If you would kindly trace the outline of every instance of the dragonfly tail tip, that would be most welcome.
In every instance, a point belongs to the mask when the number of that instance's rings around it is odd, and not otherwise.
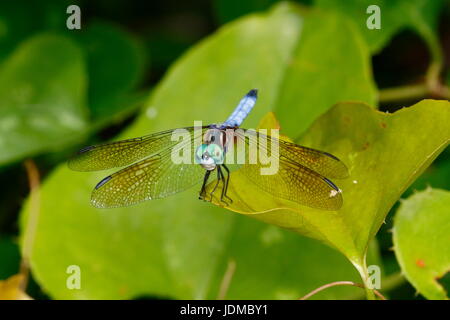
[[[257,97],[258,89],[253,89],[249,91],[247,95],[248,96],[257,98],[255,97]]]

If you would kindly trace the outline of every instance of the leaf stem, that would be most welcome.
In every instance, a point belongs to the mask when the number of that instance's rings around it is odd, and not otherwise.
[[[360,274],[361,278],[363,282],[366,293],[366,296],[368,300],[375,300],[374,289],[371,288],[371,284],[369,280],[369,276],[366,261],[366,255],[361,259],[359,259],[356,261],[351,260],[352,264],[353,264]]]
[[[227,268],[226,270],[220,286],[219,293],[217,297],[217,300],[224,300],[228,291],[228,289],[234,274],[236,268],[236,264],[235,260],[231,259],[228,263]]]
[[[386,277],[382,282],[382,287],[384,292],[388,292],[398,287],[406,282],[406,280],[404,276],[399,272],[397,272]],[[352,295],[351,300],[360,300],[364,298],[366,294],[359,294],[354,296],[353,297]]]
[[[382,89],[379,90],[379,101],[384,103],[389,102],[406,100],[410,99],[419,98],[426,96],[428,92],[428,88],[425,83],[420,83],[422,84],[418,84],[402,86],[392,88]]]
[[[386,103],[398,101],[403,101],[411,99],[416,99],[423,98],[429,95],[442,99],[450,99],[450,88],[446,86],[440,82],[439,78],[435,78],[436,73],[434,71],[429,74],[434,76],[424,82],[418,84],[408,85],[384,89],[380,89],[378,97],[379,102]]]
[[[39,191],[40,187],[40,178],[39,171],[35,163],[32,159],[27,159],[24,163],[28,178],[30,190],[30,206],[28,223],[26,224],[23,243],[22,256],[20,267],[20,274],[23,275],[23,280],[21,284],[21,288],[24,292],[27,286],[30,260],[31,255],[38,222],[40,202],[40,195]]]
[[[430,52],[431,62],[426,72],[425,79],[422,83],[391,88],[383,89],[379,89],[379,102],[386,103],[411,99],[423,98],[429,95],[442,99],[450,99],[450,88],[443,84],[440,77],[444,64],[443,52],[438,40],[434,33],[426,27],[421,27],[418,31],[422,34],[424,39],[427,39],[427,44]]]
[[[319,292],[323,290],[334,286],[343,285],[348,285],[357,287],[362,288],[364,289],[365,287],[363,284],[357,283],[350,281],[337,281],[335,282],[329,283],[322,286],[312,291],[306,295],[299,299],[300,300],[305,300],[309,298]],[[374,289],[373,291],[375,295],[376,295],[382,300],[386,300],[386,298],[378,291]]]

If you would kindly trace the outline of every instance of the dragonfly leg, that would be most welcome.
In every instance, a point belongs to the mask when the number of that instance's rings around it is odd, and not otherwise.
[[[207,170],[205,174],[201,190],[199,196],[200,201],[205,199],[206,187],[207,182],[210,175],[211,171]]]
[[[226,183],[224,179],[225,185],[224,189],[225,189],[224,193],[224,197],[229,200],[230,203],[233,203],[233,201],[229,196],[228,198],[227,193],[230,177],[230,172],[226,165],[224,164],[222,165],[227,173]]]
[[[218,166],[218,173],[220,174],[222,182],[223,182],[223,188],[222,186],[220,201],[223,202],[227,207],[228,205],[228,204],[224,199],[225,192],[226,188],[226,182],[224,174],[222,171],[220,166]]]
[[[213,189],[210,193],[210,202],[212,202],[214,192],[215,192],[220,182],[221,178],[221,174],[219,168],[221,167],[217,166],[217,181]]]

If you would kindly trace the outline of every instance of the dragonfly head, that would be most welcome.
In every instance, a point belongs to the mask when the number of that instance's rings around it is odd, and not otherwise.
[[[217,144],[212,143],[208,144],[203,144],[197,148],[195,156],[196,162],[200,165],[207,170],[214,170],[218,164],[222,164],[224,159],[224,153],[222,147]]]

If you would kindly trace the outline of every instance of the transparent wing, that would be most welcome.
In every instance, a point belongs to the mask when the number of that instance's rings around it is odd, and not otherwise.
[[[321,174],[323,173],[343,177],[344,173],[348,175],[346,168],[337,158],[319,151],[302,147],[257,133],[244,135],[236,131],[237,138],[245,143],[247,152],[253,147],[266,148],[269,156],[271,155],[271,143],[279,143],[279,156],[278,169],[275,174],[267,175],[262,174],[261,169],[268,166],[259,162],[252,164],[247,161],[241,168],[241,172],[253,183],[265,191],[277,197],[293,201],[303,205],[324,210],[338,210],[342,205],[343,201],[340,189],[336,186],[328,179]],[[256,141],[257,136],[262,139],[267,138],[267,142]]]
[[[94,206],[100,208],[107,208],[127,206],[135,204],[146,200],[164,198],[187,189],[200,182],[204,178],[205,170],[193,161],[194,155],[194,145],[192,142],[190,148],[192,161],[189,163],[174,163],[171,156],[172,148],[166,149],[162,152],[153,155],[121,170],[105,178],[99,182],[92,193],[91,201]]]
[[[185,127],[187,128],[174,129],[156,133],[141,137],[119,141],[86,147],[80,150],[68,163],[70,169],[78,171],[96,171],[125,166],[174,146],[180,142],[176,141],[172,141],[172,135],[175,130],[186,130],[193,134],[195,127]],[[204,131],[206,127],[198,128]]]
[[[245,138],[242,132],[238,130],[236,133],[240,139],[244,139],[246,141],[246,145],[257,146],[258,150],[262,149],[269,154],[271,152],[270,148],[272,143],[277,143],[279,147],[279,155],[281,160],[285,160],[299,164],[316,172],[325,177],[343,179],[349,176],[348,170],[344,163],[332,154],[318,150],[302,146],[283,140],[277,139],[253,130],[245,130]]]

